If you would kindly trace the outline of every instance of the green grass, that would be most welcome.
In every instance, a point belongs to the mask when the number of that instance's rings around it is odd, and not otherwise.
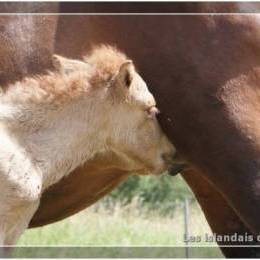
[[[190,245],[197,246],[216,246],[216,243],[206,243],[204,239],[206,234],[212,234],[201,210],[195,201],[189,189],[180,177],[170,177],[166,175],[156,179],[149,177],[143,179],[134,176],[120,186],[108,196],[91,207],[71,217],[57,223],[40,228],[27,230],[18,242],[20,246],[67,246],[66,248],[53,249],[49,248],[45,249],[35,248],[18,248],[15,252],[15,256],[40,257],[70,257],[84,256],[87,257],[117,257],[119,256],[128,258],[132,256],[136,258],[147,257],[183,257],[185,252],[184,248],[172,248],[172,246],[184,246],[184,214],[181,202],[186,198],[190,198],[189,233],[192,236],[199,236],[203,240],[199,243],[190,243]],[[220,250],[209,248],[190,254],[195,257],[216,257],[221,256]],[[139,249],[130,249],[125,252],[123,246],[139,246]],[[96,249],[92,246],[106,246],[106,248]],[[72,248],[68,246],[83,246],[83,248]],[[149,249],[145,248],[140,247],[149,246]],[[93,255],[90,251],[94,250]],[[85,248],[89,246],[93,248]]]
[[[183,209],[177,208],[172,217],[161,217],[157,212],[143,212],[134,202],[127,206],[115,205],[113,209],[107,209],[102,202],[96,205],[91,207],[80,213],[57,223],[40,228],[28,230],[25,233],[19,240],[19,245],[48,245],[93,246],[175,246],[184,245],[183,238],[184,230]],[[199,235],[204,237],[206,233],[211,234],[209,227],[200,209],[195,203],[190,207],[189,226],[189,233],[192,235]],[[208,245],[217,246],[214,243],[201,243],[198,245]],[[165,255],[165,252],[158,252],[157,256]],[[206,256],[210,256],[211,252],[205,252]]]
[[[57,223],[40,228],[32,229],[26,231],[19,241],[19,245],[128,245],[184,245],[183,240],[184,228],[183,217],[183,213],[181,209],[177,209],[172,217],[161,217],[157,214],[152,212],[140,213],[133,204],[124,207],[116,205],[113,210],[108,210],[103,207],[92,207],[78,214]],[[209,228],[203,215],[197,206],[192,206],[190,210],[190,217],[189,222],[190,234],[204,236],[205,233],[211,233]]]

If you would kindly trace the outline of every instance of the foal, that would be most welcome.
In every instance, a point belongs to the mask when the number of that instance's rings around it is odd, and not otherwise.
[[[155,117],[157,110],[154,98],[147,88],[146,84],[135,70],[133,63],[117,50],[111,47],[103,46],[94,51],[82,61],[68,59],[58,56],[54,56],[54,64],[56,71],[43,76],[32,78],[27,78],[8,87],[0,98],[0,139],[2,143],[0,150],[0,244],[14,244],[23,231],[27,228],[29,222],[38,207],[42,192],[51,185],[57,182],[76,168],[96,155],[111,151],[119,156],[124,163],[125,170],[141,173],[161,173],[169,167],[175,154],[175,150],[161,130]]]

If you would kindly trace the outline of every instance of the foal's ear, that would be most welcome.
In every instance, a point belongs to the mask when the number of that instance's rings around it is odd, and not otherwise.
[[[82,61],[78,60],[70,59],[57,55],[53,55],[52,59],[54,68],[59,71],[66,74],[71,72],[79,70],[88,69],[89,67],[90,66],[86,63]]]
[[[120,68],[118,73],[117,78],[121,85],[127,88],[129,88],[132,82],[134,74],[135,69],[134,68],[133,62],[130,60],[128,60],[122,64]]]

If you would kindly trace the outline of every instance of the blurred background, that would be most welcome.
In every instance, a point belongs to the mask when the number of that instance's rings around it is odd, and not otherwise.
[[[19,241],[19,245],[81,245],[90,246],[94,245],[128,246],[142,245],[157,246],[168,246],[185,245],[184,235],[191,236],[201,236],[202,241],[198,242],[190,242],[191,245],[209,245],[209,243],[204,241],[205,235],[210,235],[211,232],[203,214],[189,188],[180,176],[173,177],[165,174],[160,176],[132,176],[111,193],[97,203],[83,211],[71,217],[59,222],[40,228],[31,229],[26,231]],[[210,245],[215,245],[215,243],[210,243]]]

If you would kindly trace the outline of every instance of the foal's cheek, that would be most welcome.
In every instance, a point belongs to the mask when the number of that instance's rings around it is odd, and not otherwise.
[[[146,129],[145,134],[145,138],[144,138],[146,142],[147,147],[153,148],[153,149],[158,146],[159,141],[160,143],[161,137],[161,132],[157,125],[153,123],[149,123]]]

